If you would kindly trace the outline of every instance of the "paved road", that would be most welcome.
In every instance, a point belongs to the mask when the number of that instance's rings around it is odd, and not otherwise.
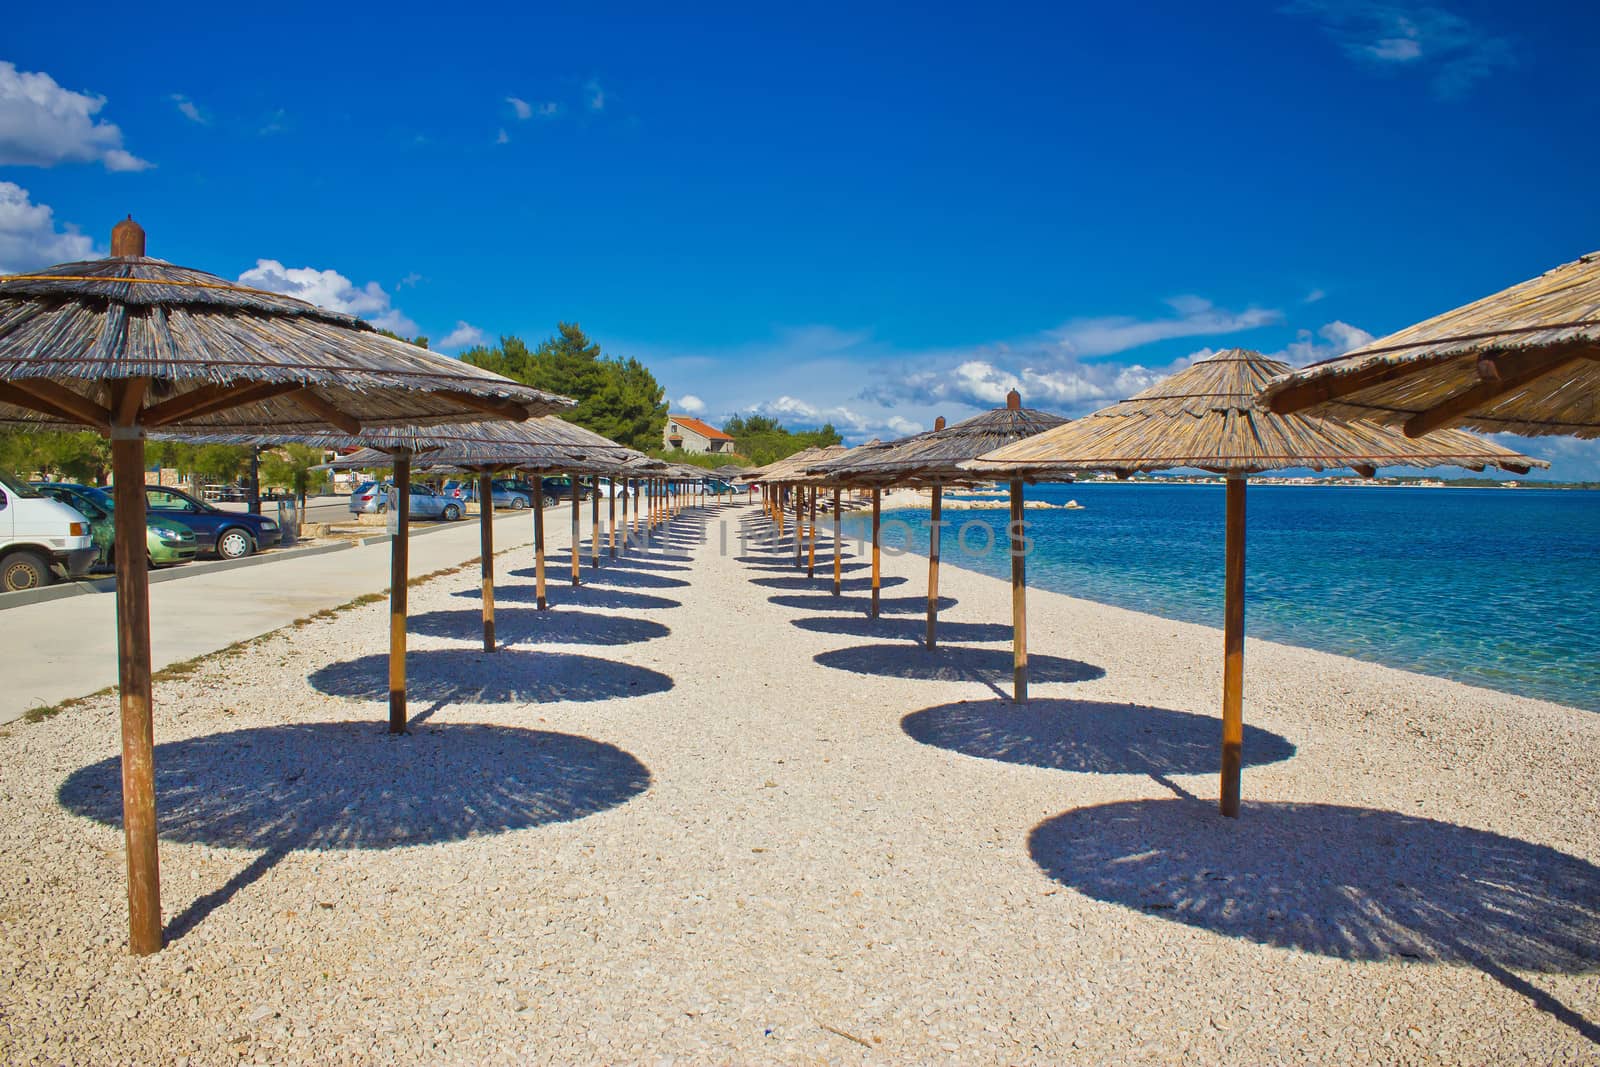
[[[390,554],[387,542],[315,555],[288,556],[255,566],[221,568],[180,580],[151,585],[152,659],[156,669],[274,630],[309,614],[388,587]],[[50,705],[115,684],[117,673],[115,598],[112,593],[90,593],[4,611],[5,635],[0,647],[0,724],[16,719],[29,708]],[[411,539],[411,574],[418,575],[460,564],[479,555],[479,522],[460,522]],[[528,512],[505,513],[494,522],[496,551],[531,544],[533,526]],[[550,548],[567,545],[566,522],[547,522]]]

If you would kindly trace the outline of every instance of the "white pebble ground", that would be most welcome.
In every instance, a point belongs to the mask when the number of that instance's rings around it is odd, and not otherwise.
[[[412,590],[411,734],[386,735],[386,605],[365,606],[273,636],[157,686],[157,755],[167,949],[149,959],[128,956],[114,698],[99,698],[0,737],[0,1057],[8,1062],[127,1063],[1540,1063],[1600,1063],[1600,715],[1252,640],[1246,666],[1246,804],[1237,822],[1216,815],[1221,644],[1218,632],[1031,590],[1032,704],[1010,705],[1009,586],[946,567],[943,651],[920,649],[926,562],[886,558],[885,619],[864,620],[864,561],[850,557],[844,597],[829,595],[827,542],[809,582],[781,546],[739,546],[739,528],[766,531],[757,509],[727,506],[680,517],[653,551],[602,566],[576,594],[553,563],[550,612],[534,611],[528,549],[499,557],[501,652],[481,651],[476,567]]]

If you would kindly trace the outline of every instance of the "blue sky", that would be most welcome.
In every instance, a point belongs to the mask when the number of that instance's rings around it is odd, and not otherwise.
[[[1206,350],[1238,344],[1308,362],[1478,297],[1600,247],[1600,198],[1594,196],[1598,12],[1578,5],[1293,0],[1259,5],[929,6],[913,13],[845,7],[452,7],[448,16],[339,5],[212,11],[41,6],[8,23],[0,54],[0,271],[103,253],[112,222],[131,211],[148,229],[151,255],[300,294],[430,338],[446,351],[511,332],[534,341],[575,319],[614,352],[645,359],[676,404],[716,421],[735,411],[767,410],[796,425],[830,419],[855,440],[910,431],[992,405],[1015,382],[1029,404],[1078,415],[1119,398]],[[1552,476],[1600,478],[1600,446],[1549,439],[1525,447],[1556,462]]]

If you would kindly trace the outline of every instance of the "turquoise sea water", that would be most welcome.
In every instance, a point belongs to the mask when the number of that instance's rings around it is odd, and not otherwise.
[[[1583,491],[1276,486],[1252,482],[1247,497],[1247,634],[1600,711],[1600,492]],[[1028,585],[1180,620],[1221,627],[1223,612],[1224,489],[1219,486],[1082,483],[1029,487],[1028,498],[1060,503],[1075,498],[1084,510],[1029,510],[1027,516],[1035,546],[1028,560]],[[975,520],[1003,537],[1007,514],[1003,510],[945,511],[944,561],[997,576],[1010,574],[1003,541],[986,553],[982,529],[972,528],[963,551],[955,534],[960,525]],[[887,511],[884,543],[926,554],[928,512]],[[851,516],[845,530],[852,538],[865,528],[864,518]]]

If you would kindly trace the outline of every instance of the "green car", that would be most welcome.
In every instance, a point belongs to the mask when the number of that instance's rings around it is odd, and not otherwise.
[[[104,489],[68,483],[51,483],[35,482],[34,488],[79,512],[90,522],[93,543],[99,551],[98,564],[104,567],[111,566],[114,541],[113,496]],[[193,560],[198,552],[195,532],[180,522],[148,514],[146,543],[148,560],[151,566],[181,564]]]

